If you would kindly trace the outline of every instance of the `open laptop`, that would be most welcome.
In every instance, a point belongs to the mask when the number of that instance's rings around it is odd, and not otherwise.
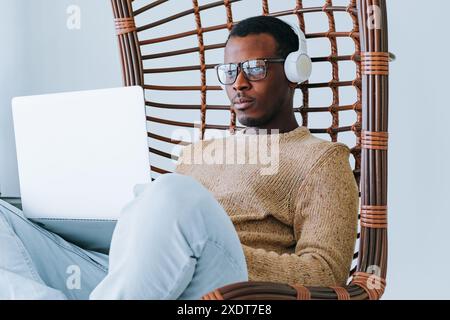
[[[122,208],[133,199],[136,185],[151,183],[144,97],[142,88],[139,86],[13,98],[12,106],[23,214],[41,226],[86,249],[104,252],[108,250],[115,225]]]

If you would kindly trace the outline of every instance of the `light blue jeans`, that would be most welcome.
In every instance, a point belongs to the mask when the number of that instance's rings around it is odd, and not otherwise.
[[[246,261],[235,228],[225,211],[208,190],[193,178],[175,173],[160,176],[148,185],[129,203],[122,210],[113,235],[109,255],[82,249],[26,219],[20,210],[0,200],[0,299],[197,299],[216,288],[232,283],[248,280]]]

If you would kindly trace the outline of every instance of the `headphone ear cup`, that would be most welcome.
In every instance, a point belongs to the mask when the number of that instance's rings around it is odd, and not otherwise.
[[[299,56],[299,58],[297,62],[297,67],[300,72],[301,76],[300,83],[307,81],[310,77],[312,72],[312,61],[310,57],[305,53],[304,53]]]
[[[309,79],[312,72],[312,62],[310,57],[305,53],[298,51],[296,52],[290,53],[286,59],[284,66],[286,76],[289,81],[295,83],[301,83]]]

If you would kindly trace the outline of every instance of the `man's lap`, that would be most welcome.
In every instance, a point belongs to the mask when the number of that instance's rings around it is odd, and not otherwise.
[[[139,262],[140,255],[148,256],[150,245],[157,246],[162,241],[175,247],[180,246],[173,234],[169,237],[157,237],[160,233],[164,236],[168,231],[167,226],[181,225],[184,236],[191,235],[188,246],[195,248],[204,240],[214,245],[198,252],[196,256],[198,260],[196,273],[201,272],[203,277],[194,277],[190,288],[196,292],[187,292],[183,297],[192,297],[205,290],[206,285],[217,282],[222,284],[235,281],[243,281],[247,279],[245,261],[239,239],[227,214],[210,193],[197,182],[190,178],[173,174],[164,176],[153,189],[139,195],[124,208],[126,220],[118,219],[127,228],[120,235],[118,250],[112,252],[112,257],[119,255],[121,260],[123,254],[128,254],[133,263],[148,272],[151,266],[164,269],[168,265],[158,265],[167,262],[167,257],[158,257],[157,252],[146,258],[151,264],[143,267]],[[8,278],[12,288],[22,288],[17,282],[22,282],[23,286],[34,287],[36,283],[56,289],[70,299],[88,299],[90,294],[107,275],[109,259],[107,255],[83,249],[44,229],[25,218],[20,210],[0,200],[0,236],[10,234],[9,248],[0,252],[0,277]],[[18,277],[7,277],[14,271],[17,264],[21,264],[22,272]],[[130,275],[125,272],[116,280],[128,282]],[[179,198],[175,205],[173,201],[173,194],[178,194]],[[145,240],[149,233],[153,236],[152,241]],[[130,247],[124,251],[121,244],[126,244]],[[167,287],[173,284],[171,279],[167,279]],[[32,280],[27,274],[38,274]],[[153,208],[153,217],[148,211],[149,207]],[[33,298],[40,299],[42,295],[37,294]],[[214,279],[208,279],[205,275],[212,275]],[[159,275],[151,274],[146,276],[159,277]],[[133,223],[134,215],[138,220]],[[215,267],[221,269],[212,272]],[[55,293],[50,292],[51,299]],[[200,260],[201,254],[206,256]],[[41,288],[34,290],[39,293]]]
[[[24,289],[31,284],[26,284],[27,280],[38,282],[60,291],[69,299],[87,299],[94,287],[103,279],[107,272],[108,256],[104,254],[88,251],[66,241],[57,235],[46,230],[26,219],[21,211],[0,199],[0,236],[5,236],[10,241],[3,241],[0,253],[0,270],[2,270],[3,277],[8,279],[11,288],[21,288],[20,280]],[[16,273],[19,277],[11,277],[10,272],[21,271]],[[32,274],[37,274],[34,279],[29,279]]]

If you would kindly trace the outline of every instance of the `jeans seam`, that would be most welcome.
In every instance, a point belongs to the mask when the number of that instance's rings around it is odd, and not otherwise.
[[[208,239],[207,239],[204,246],[202,250],[202,254],[203,252],[204,247],[205,248],[207,243],[209,243],[213,245],[224,253],[224,254],[231,263],[232,267],[236,270],[240,271],[240,267],[239,265],[229,252],[223,245],[218,242]],[[176,288],[176,283],[177,285],[181,277],[178,277],[175,282],[174,280],[174,285],[173,287],[163,299],[167,299],[174,291]],[[189,260],[183,267],[180,273],[181,276],[184,273],[186,269],[189,265]]]
[[[208,239],[207,242],[209,242],[217,247],[218,249],[222,250],[236,270],[240,270],[240,266],[237,262],[229,252],[226,248],[226,247],[221,244],[221,243]]]
[[[169,290],[168,294],[163,298],[161,299],[166,300],[167,300],[169,296],[171,296],[174,291],[176,288],[176,283],[177,285],[181,277],[178,277],[174,283],[173,287]],[[183,267],[180,273],[182,275],[185,271],[189,265],[189,260]],[[180,296],[182,294],[181,292]],[[191,258],[190,256],[189,258]]]
[[[73,249],[67,246],[65,246],[58,242],[47,234],[48,231],[42,228],[42,229],[39,228],[33,223],[27,219],[25,219],[13,211],[9,210],[3,206],[1,206],[13,214],[18,218],[22,220],[29,225],[35,229],[50,240],[59,247],[71,252],[77,255],[91,264],[103,271],[107,271],[107,268],[104,267],[86,255],[76,251]]]
[[[209,242],[213,244],[220,249],[222,249],[228,257],[237,270],[239,269],[239,265],[234,259],[227,249],[220,243],[216,241],[210,239],[208,235],[204,244],[201,255],[202,254],[207,242]],[[199,203],[205,199],[202,196],[196,203],[194,207],[198,207]],[[214,197],[212,198],[216,201],[226,214],[226,212],[224,208],[217,201]],[[206,231],[206,227],[204,225],[204,227]],[[210,195],[211,194],[208,194],[208,198]],[[227,217],[229,218],[228,214]],[[209,192],[208,189],[207,192]]]

